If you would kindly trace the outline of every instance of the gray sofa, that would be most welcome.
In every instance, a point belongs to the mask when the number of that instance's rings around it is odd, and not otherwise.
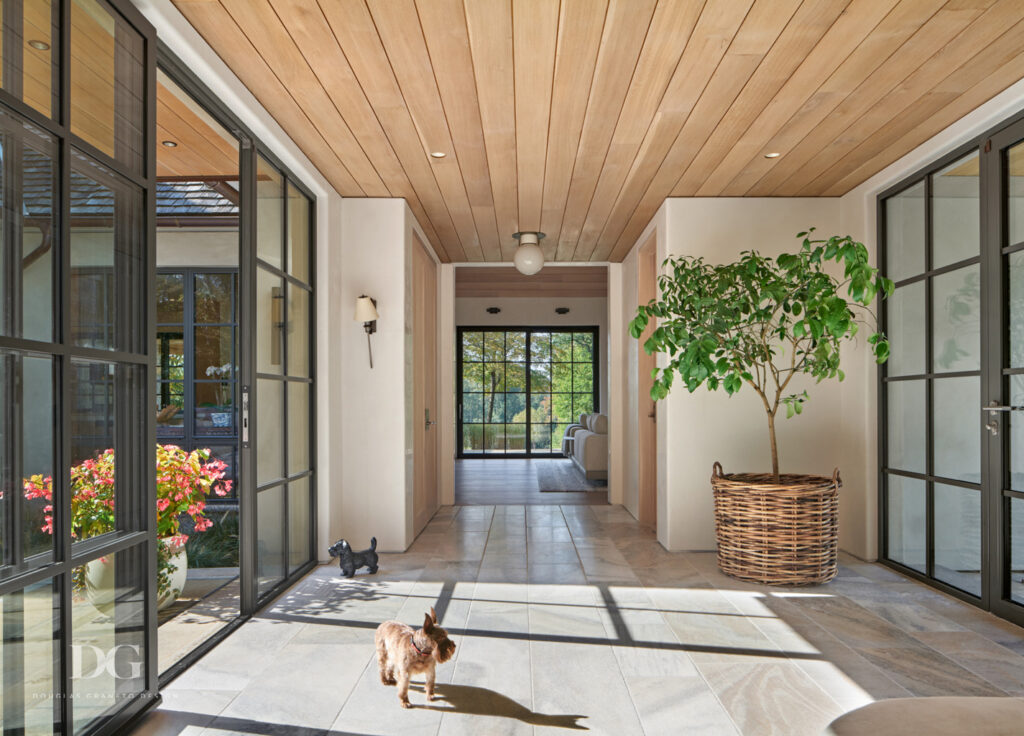
[[[605,414],[581,414],[578,423],[568,427],[563,437],[562,452],[575,463],[589,480],[608,479],[608,419]]]

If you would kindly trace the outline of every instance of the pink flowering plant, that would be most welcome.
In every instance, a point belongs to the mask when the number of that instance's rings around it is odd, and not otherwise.
[[[191,516],[195,533],[206,531],[214,524],[205,514],[206,500],[210,493],[225,497],[231,490],[231,480],[225,480],[227,464],[212,458],[210,449],[199,449],[188,452],[175,445],[157,445],[157,536],[166,542],[158,546],[158,592],[163,595],[169,588],[172,573],[178,569],[172,560],[189,538],[181,530],[182,519]],[[113,449],[107,449],[94,458],[85,460],[71,469],[71,534],[74,539],[85,539],[115,530],[115,454]],[[44,516],[42,531],[53,534],[52,476],[34,475],[24,481],[24,495],[27,500],[42,499]],[[76,591],[84,590],[84,566],[75,570],[74,586]]]

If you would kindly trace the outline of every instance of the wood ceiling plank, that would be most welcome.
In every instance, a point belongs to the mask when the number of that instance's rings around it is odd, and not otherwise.
[[[466,260],[466,255],[446,201],[437,181],[432,161],[424,148],[369,11],[363,0],[347,0],[336,2],[320,2],[321,10],[345,54],[349,64],[376,115],[418,196],[427,215],[424,219],[433,225],[446,256],[453,262]]]
[[[158,176],[238,176],[239,156],[237,147],[232,147],[219,131],[214,130],[164,85],[158,83],[157,100],[157,115],[158,141],[171,140],[177,143],[176,147],[170,148],[160,145],[157,150]]]
[[[767,150],[783,153],[782,157],[769,159],[760,154],[755,155],[729,185],[730,190],[744,190],[749,196],[770,196],[780,184],[795,172],[826,143],[820,139],[816,144],[808,137],[817,137],[819,129],[832,131],[830,135],[837,135],[857,116],[918,67],[937,49],[946,43],[983,11],[977,8],[967,11],[950,10],[944,0],[903,0],[879,25],[876,29],[793,115],[766,146]]]
[[[455,297],[499,298],[504,297],[607,297],[607,266],[560,267],[549,267],[532,276],[525,276],[511,267],[472,267],[462,266],[455,269]]]
[[[437,233],[385,131],[377,117],[319,5],[308,0],[274,0],[274,6],[282,23],[328,95],[336,102],[345,101],[339,110],[356,139],[376,168],[391,195],[405,198],[417,217],[431,245],[441,255],[444,251]]]
[[[424,151],[441,151],[447,154],[443,159],[430,159],[435,178],[446,202],[466,256],[471,260],[485,260],[484,255],[457,154],[452,141],[445,112],[414,3],[410,0],[374,0],[368,4],[377,33],[414,124]]]
[[[478,99],[468,29],[462,0],[418,0],[417,5],[421,25],[462,174],[485,260],[500,261],[502,256]],[[503,234],[510,238],[511,232]]]
[[[542,212],[540,229],[548,235],[540,243],[546,258],[553,259],[556,253],[561,225],[591,90],[607,9],[607,0],[561,0],[559,27],[554,75],[550,127],[545,166]]]
[[[298,104],[339,156],[366,195],[387,197],[391,194],[341,115],[338,109],[301,53],[268,0],[220,0],[228,12],[256,47]]]
[[[850,116],[848,125],[829,139],[823,140],[815,136],[814,144],[822,143],[817,152],[786,180],[775,188],[775,192],[798,192],[805,193],[815,191],[812,183],[858,147],[866,136],[877,134],[890,127],[890,122],[951,73],[992,43],[1020,18],[1019,6],[1011,0],[1002,0],[964,27],[956,22],[963,17],[943,17],[950,32],[959,28],[960,32],[944,44],[914,71],[894,85],[872,105],[860,107],[855,115]],[[892,71],[896,77],[902,69],[896,67]],[[956,13],[970,13],[967,9]]]
[[[1024,19],[1002,35],[907,108],[882,131],[874,133],[846,157],[809,185],[812,189],[822,193],[816,196],[837,196],[850,190],[903,155],[973,109],[1021,79],[1024,69]],[[895,131],[906,131],[902,136]]]
[[[515,243],[510,234],[519,231],[515,116],[509,113],[509,101],[514,99],[514,79],[511,0],[465,0],[464,9],[474,65],[474,76],[495,212],[502,261],[510,261],[514,255]]]
[[[677,183],[679,172],[708,159],[707,149],[718,151],[721,131],[733,131],[730,142],[743,131],[782,85],[802,58],[827,30],[845,6],[845,0],[826,2],[769,2],[759,0],[747,14],[731,45],[685,121],[670,127],[666,119],[661,128],[653,126],[604,224],[592,255],[595,261],[626,254],[629,248],[618,240],[634,212],[644,199],[655,208]]]
[[[525,231],[539,231],[541,226],[546,157],[559,20],[559,3],[548,0],[512,0],[513,53],[515,86],[514,109],[516,124],[516,143],[520,226]]]
[[[745,12],[744,3],[716,4],[711,8],[732,9],[718,16],[700,2],[661,2],[656,8],[625,99],[618,117],[605,160],[587,210],[573,254],[573,260],[589,260],[609,212],[633,164],[663,100],[668,96],[671,82],[681,74],[691,73],[681,61],[693,33],[700,40],[700,33],[711,27],[711,18],[717,18],[724,22],[713,26],[731,39]],[[700,31],[695,31],[699,18],[705,22]],[[735,26],[730,21],[737,18]]]
[[[174,0],[175,6],[196,29],[260,102],[298,144],[311,161],[342,196],[359,196],[365,193],[332,148],[290,95],[273,71],[225,9],[219,2],[193,2]]]
[[[773,134],[778,131],[807,98],[820,86],[894,7],[897,0],[853,0],[795,71],[742,137],[730,148],[721,161],[705,179],[696,192],[696,196],[723,196],[725,188],[746,162],[763,151],[763,147]]]
[[[656,5],[656,0],[610,0],[584,122],[568,192],[556,249],[556,259],[571,260],[614,130],[614,124],[622,108]]]

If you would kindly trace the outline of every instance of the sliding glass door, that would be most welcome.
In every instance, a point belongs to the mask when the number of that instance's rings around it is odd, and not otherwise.
[[[458,444],[460,457],[502,457],[551,456],[560,453],[561,440],[567,426],[577,420],[580,414],[598,411],[598,327],[568,328],[501,328],[459,327],[458,332]]]
[[[883,304],[883,318],[893,351],[881,374],[880,409],[880,456],[882,464],[882,558],[906,572],[1019,622],[1024,621],[1024,480],[1016,466],[1024,463],[1024,433],[1014,429],[1024,411],[1024,326],[1024,124],[1018,124],[951,156],[881,198],[879,215],[885,274],[896,282],[895,294]]]
[[[155,185],[154,107],[148,93],[155,83],[155,33],[128,3],[97,0],[3,2],[0,110],[0,408],[0,605],[2,621],[0,713],[5,734],[77,734],[111,732],[152,702],[157,690],[156,639],[155,412],[151,401],[155,384],[153,292]]]

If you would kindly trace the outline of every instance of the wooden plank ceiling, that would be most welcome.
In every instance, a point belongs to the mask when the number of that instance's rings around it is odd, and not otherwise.
[[[511,260],[516,230],[547,232],[542,244],[548,258],[567,261],[620,261],[668,196],[840,196],[1024,76],[1024,13],[1019,0],[174,0],[177,7],[295,140],[329,181],[345,196],[405,197],[441,258],[455,262]]]
[[[607,266],[548,267],[531,276],[525,276],[512,267],[490,266],[460,266],[455,269],[455,297],[529,297],[534,298],[547,297],[607,297]]]

